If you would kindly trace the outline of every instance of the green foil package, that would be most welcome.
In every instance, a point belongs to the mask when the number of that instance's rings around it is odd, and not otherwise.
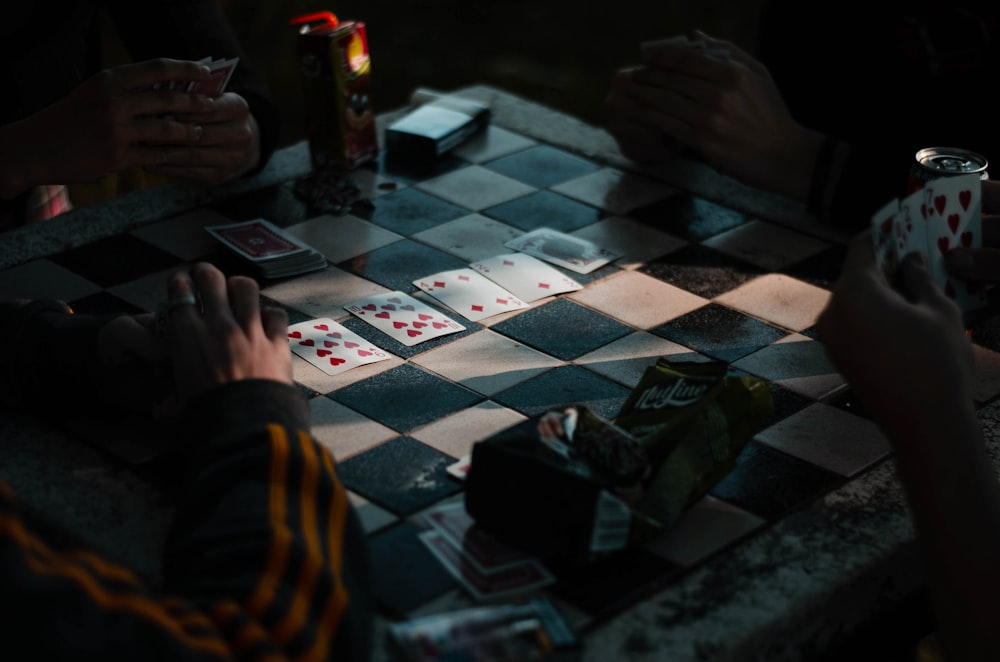
[[[763,380],[732,372],[724,362],[672,362],[662,359],[648,368],[612,422],[579,405],[546,412],[474,445],[465,491],[466,508],[480,526],[510,544],[542,558],[583,561],[647,541],[670,528],[688,506],[705,494],[734,467],[740,451],[771,415],[773,408],[769,385]]]

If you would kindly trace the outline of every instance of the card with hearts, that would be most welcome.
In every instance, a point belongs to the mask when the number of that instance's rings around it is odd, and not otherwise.
[[[413,282],[416,286],[470,321],[476,321],[502,313],[526,308],[530,305],[525,303],[508,291],[479,273],[469,268],[440,272]]]
[[[291,351],[329,375],[336,375],[356,367],[389,359],[389,354],[340,324],[328,318],[322,318],[290,325],[287,329]]]
[[[428,305],[400,291],[394,291],[369,297],[344,306],[346,310],[408,347],[441,336],[466,330],[464,326]]]

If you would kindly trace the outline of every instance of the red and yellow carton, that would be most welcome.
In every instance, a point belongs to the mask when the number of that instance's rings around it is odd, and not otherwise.
[[[306,109],[307,134],[314,169],[350,170],[377,158],[378,144],[374,109],[372,103],[371,64],[365,23],[357,21],[339,21],[332,12],[318,12],[293,18],[291,24],[300,26],[297,41],[298,59]]]

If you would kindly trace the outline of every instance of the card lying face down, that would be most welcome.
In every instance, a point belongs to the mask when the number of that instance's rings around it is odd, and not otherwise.
[[[947,296],[955,302],[964,313],[985,307],[987,300],[985,288],[979,284],[965,282],[949,273],[945,265],[945,255],[954,248],[977,248],[982,247],[981,182],[977,173],[929,181],[923,188],[911,193],[901,200],[891,200],[871,218],[873,247],[877,263],[888,276],[892,276],[901,260],[910,253],[916,252],[924,256],[929,272]]]

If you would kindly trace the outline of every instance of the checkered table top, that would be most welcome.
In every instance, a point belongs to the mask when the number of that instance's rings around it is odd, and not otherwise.
[[[394,173],[382,160],[352,173],[360,202],[345,213],[313,215],[288,182],[0,271],[0,296],[62,298],[79,311],[154,311],[163,297],[165,275],[180,263],[207,259],[230,273],[251,273],[204,231],[204,227],[264,216],[325,253],[329,267],[292,279],[261,282],[263,300],[287,309],[292,323],[324,317],[338,321],[390,353],[392,358],[331,377],[294,356],[294,379],[310,398],[316,438],[331,450],[370,538],[379,602],[388,619],[411,616],[471,600],[418,541],[422,512],[445,501],[461,499],[463,486],[445,468],[470,452],[473,444],[545,410],[579,402],[613,418],[646,367],[664,356],[680,360],[720,360],[771,383],[775,414],[743,451],[733,472],[691,508],[673,530],[654,542],[583,571],[565,571],[545,591],[581,630],[602,621],[817,499],[862,475],[889,457],[889,445],[828,361],[812,329],[837,275],[844,250],[841,244],[742,213],[664,184],[495,125],[424,177]],[[466,331],[407,347],[348,314],[343,305],[368,295],[401,289],[454,316],[412,285],[415,279],[508,251],[503,242],[542,225],[594,241],[624,257],[587,275],[565,272],[585,288],[537,301],[527,309],[464,324]],[[976,399],[985,405],[1000,393],[1000,338],[988,323],[973,333],[979,376]]]

